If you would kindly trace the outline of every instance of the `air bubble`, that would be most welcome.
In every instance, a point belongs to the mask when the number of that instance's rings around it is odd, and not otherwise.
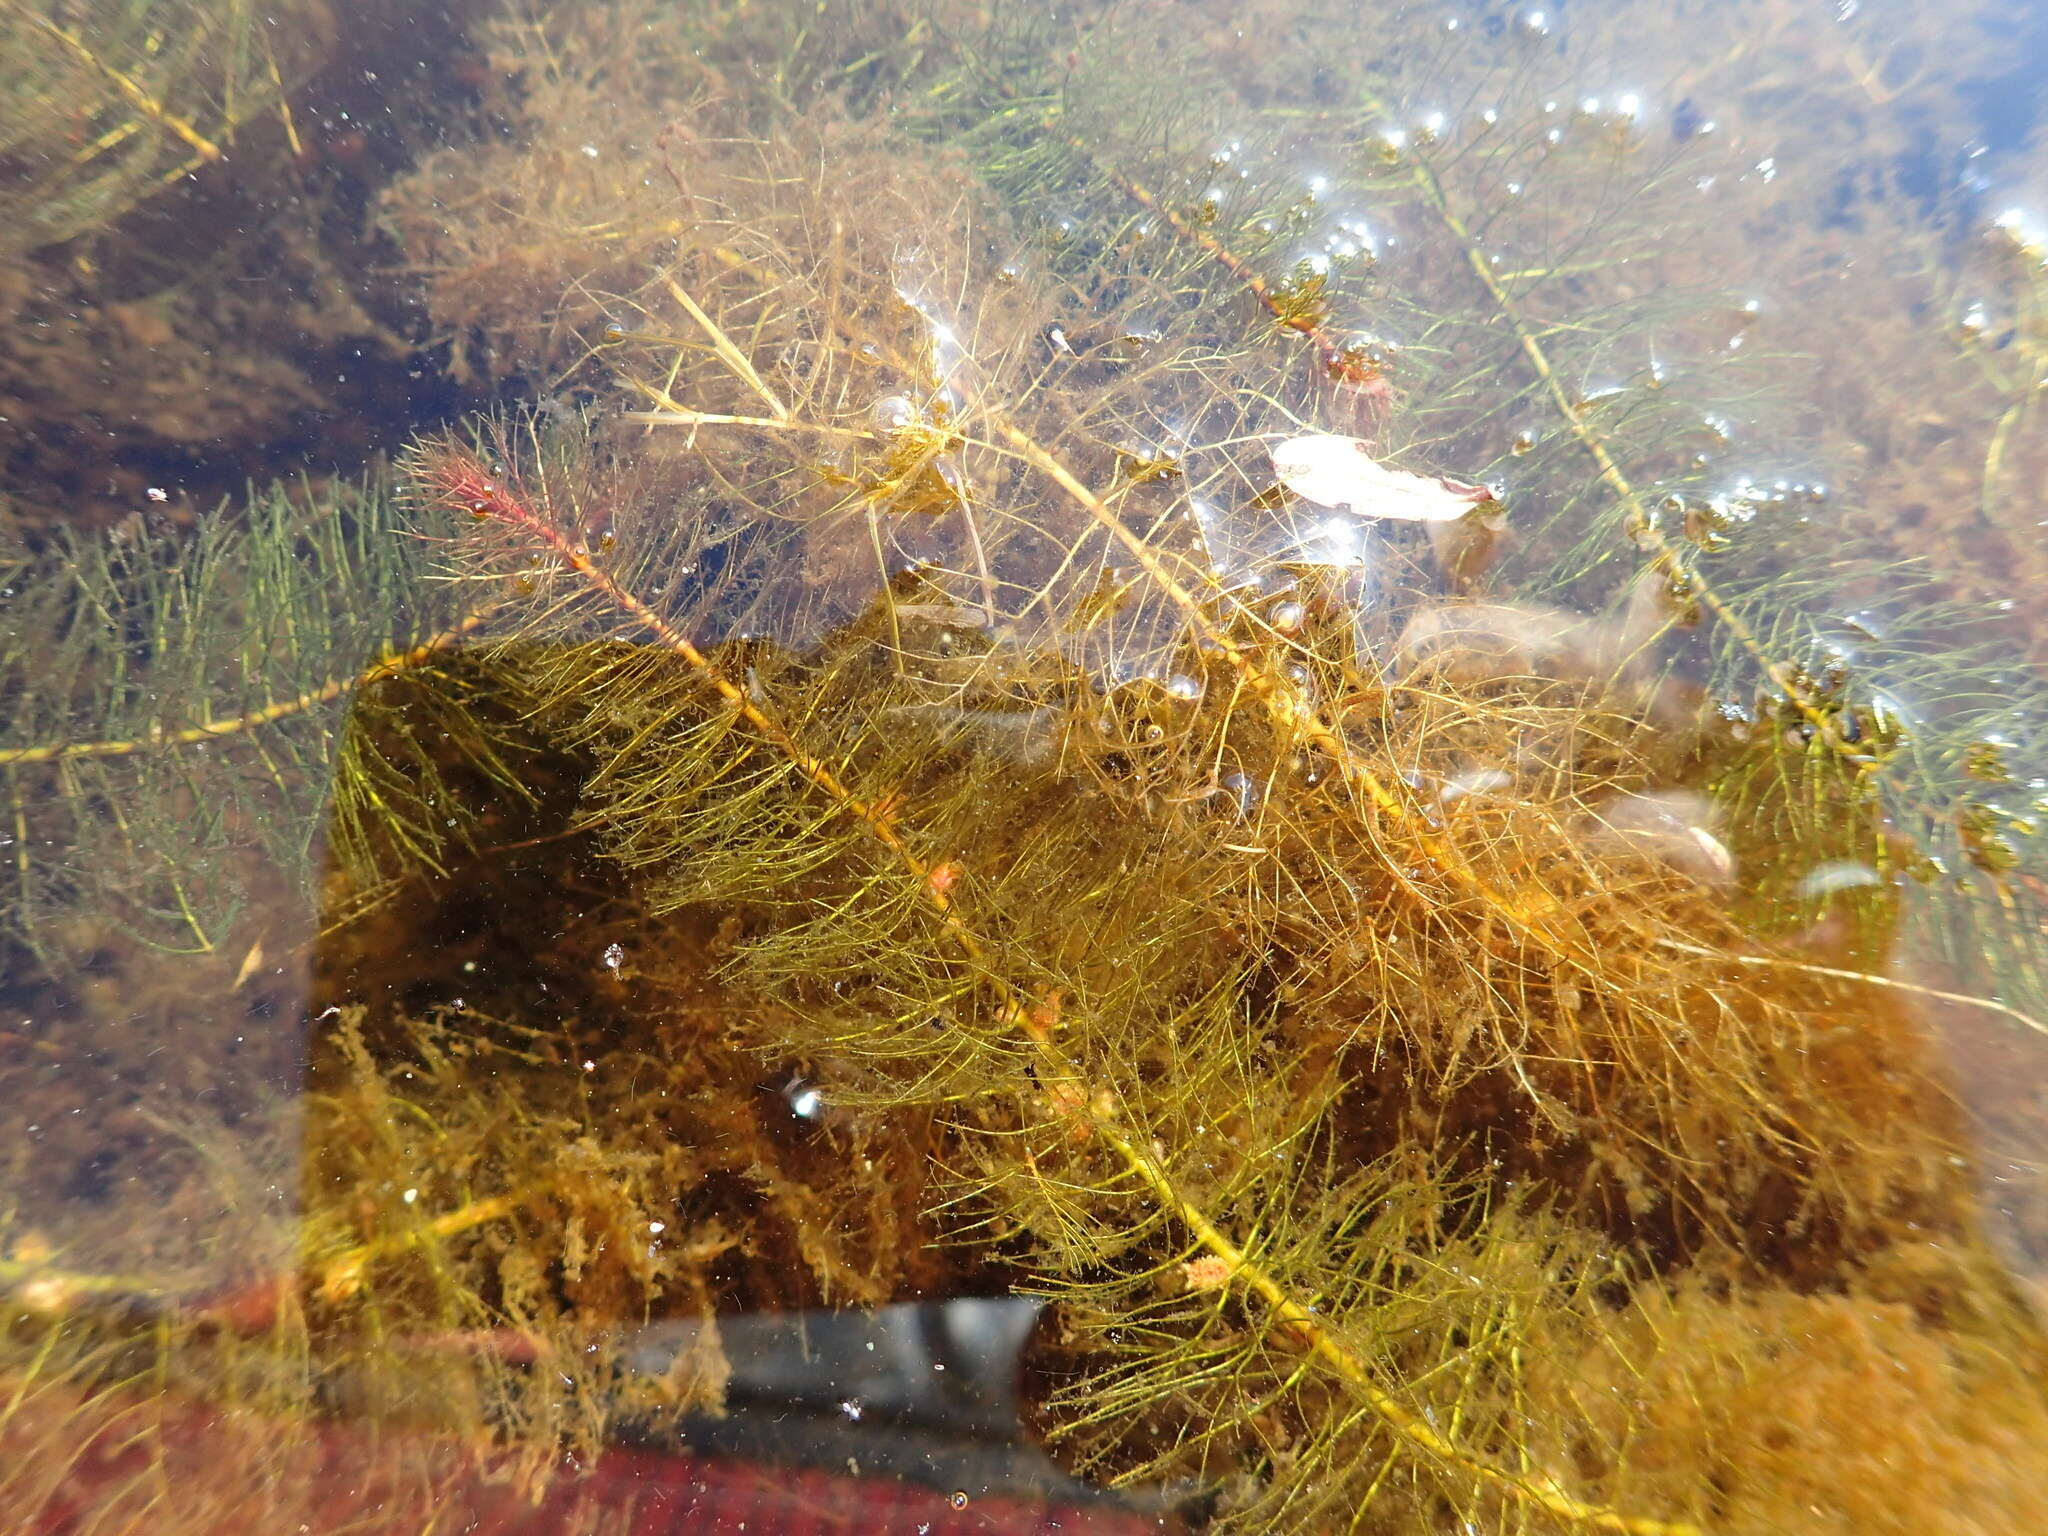
[[[1702,615],[1697,598],[1696,584],[1690,573],[1681,570],[1671,574],[1663,584],[1662,594],[1675,626],[1682,628],[1694,628],[1701,622]]]
[[[794,1079],[782,1090],[793,1114],[802,1119],[808,1120],[817,1119],[823,1108],[823,1094],[816,1088],[807,1084],[800,1079]]]
[[[1231,803],[1239,819],[1249,819],[1256,811],[1264,797],[1263,789],[1255,780],[1240,772],[1233,772],[1220,778],[1220,787]]]
[[[877,400],[871,408],[871,418],[877,426],[887,431],[900,431],[908,427],[916,418],[916,411],[911,401],[903,395],[890,395]]]
[[[1732,546],[1732,530],[1754,518],[1754,508],[1745,502],[1716,496],[1709,501],[1689,503],[1685,506],[1683,529],[1686,538],[1703,552],[1720,553]]]

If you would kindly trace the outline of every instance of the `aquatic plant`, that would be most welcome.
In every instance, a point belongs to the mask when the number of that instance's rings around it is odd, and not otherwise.
[[[104,227],[121,213],[196,169],[220,161],[238,131],[253,119],[276,113],[296,145],[286,80],[317,47],[330,23],[319,6],[260,11],[239,0],[220,6],[160,0],[109,0],[82,6],[23,3],[0,13],[0,55],[10,87],[0,113],[0,153],[9,168],[0,183],[0,257],[9,257]]]
[[[47,678],[22,643],[9,688],[41,709],[7,759],[22,828],[183,779],[179,752],[303,750],[279,782],[334,764],[301,1268],[158,1304],[176,1351],[249,1348],[276,1366],[280,1408],[345,1403],[545,1456],[718,1395],[713,1353],[649,1397],[607,1354],[616,1327],[648,1316],[1018,1285],[1057,1302],[1039,1357],[1046,1433],[1095,1476],[1182,1486],[1209,1529],[1722,1529],[2017,1528],[2036,1518],[2039,1327],[1990,1256],[1967,1123],[1920,1009],[1938,1002],[2035,1047],[2028,848],[1975,789],[2011,772],[1972,693],[1964,582],[1813,527],[1813,488],[1715,487],[1711,437],[1772,381],[1719,333],[1743,308],[1612,208],[1691,218],[1701,150],[1649,142],[1636,111],[1555,113],[1527,54],[1437,58],[1486,108],[1457,128],[1390,109],[1419,43],[1309,83],[1332,168],[1301,180],[1302,100],[1135,9],[1107,8],[1080,33],[939,17],[880,63],[797,22],[758,89],[725,71],[718,11],[611,56],[603,27],[558,50],[532,17],[500,34],[537,80],[529,137],[433,164],[392,199],[452,342],[580,395],[413,447],[405,508],[301,515],[289,500],[180,568],[67,554],[9,581],[81,665]],[[128,926],[215,951],[236,889],[202,902],[179,860]],[[23,837],[20,922],[58,960],[53,912],[119,910],[120,889],[52,883]],[[1925,1440],[1820,1412],[1823,1393],[1875,1391],[1908,1362]],[[1890,968],[1914,889],[1969,971],[1945,987]],[[42,1255],[21,1259],[19,1310],[77,1314],[95,1290]],[[1882,585],[1852,665],[1818,659],[1844,599]],[[90,1326],[44,1334],[15,1327],[97,1381]],[[283,668],[261,697],[223,705],[219,667]],[[1888,702],[1916,666],[1945,701],[1909,724]],[[598,170],[573,181],[522,174],[581,142]],[[892,124],[850,112],[845,88],[909,100]],[[1802,1335],[1831,1339],[1827,1365],[1781,1363]],[[225,600],[233,629],[188,620]]]

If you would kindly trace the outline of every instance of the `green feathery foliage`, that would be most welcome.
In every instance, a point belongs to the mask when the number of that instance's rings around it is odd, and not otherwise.
[[[6,568],[0,675],[7,725],[0,756],[10,833],[1,913],[13,940],[60,964],[120,935],[172,953],[213,953],[252,901],[313,903],[327,837],[348,868],[368,872],[380,857],[431,867],[474,809],[441,783],[443,756],[428,749],[433,692],[410,698],[412,735],[379,737],[375,701],[379,679],[400,672],[439,679],[451,701],[464,686],[450,656],[476,618],[458,590],[423,583],[420,547],[393,524],[378,493],[343,489],[319,498],[289,487],[256,494],[236,515],[209,517],[189,540],[130,533],[65,538],[43,553],[17,555]],[[473,767],[494,768],[489,742],[468,737]]]
[[[1790,382],[1835,385],[1792,351],[1816,339],[1757,322],[1771,302],[1731,283],[1758,244],[1797,248],[1818,211],[1772,188],[1773,166],[1744,164],[1666,97],[1666,119],[1646,123],[1638,97],[1588,94],[1618,76],[1604,31],[1560,38],[1519,18],[1492,42],[1455,17],[1371,29],[1361,50],[1290,70],[1335,23],[1312,5],[1244,18],[1269,64],[1179,37],[1179,22],[1111,9],[1034,96],[1028,59],[1052,46],[1055,26],[1004,13],[929,111],[923,131],[967,143],[996,188],[1046,230],[1055,269],[1087,274],[1095,292],[1227,310],[1251,288],[1304,335],[1304,357],[1382,362],[1399,398],[1379,438],[1395,461],[1501,486],[1512,529],[1491,589],[1543,607],[1616,616],[1639,671],[1663,670],[1720,706],[1731,730],[1713,790],[1741,851],[1829,846],[1885,883],[1902,872],[1927,889],[1905,943],[2026,1009],[2039,1007],[2041,846],[2023,764],[2044,705],[2039,677],[2013,664],[2012,599],[1914,547],[1876,483],[1858,484],[1842,445],[1812,442],[1814,408]],[[1920,262],[1894,320],[1908,364],[1891,388],[1908,411],[1919,379],[1984,413],[1952,430],[1982,445],[1985,498],[2013,485],[2012,437],[2037,395],[2044,361],[2042,253],[2003,226],[1960,254],[1870,208],[1872,266]],[[1740,15],[1727,16],[1733,52],[1714,85],[1762,95],[1798,69],[1781,58],[1757,65]],[[1797,892],[1798,871],[1774,884],[1774,923],[1811,923],[1868,887]],[[1662,607],[1650,626],[1695,633],[1647,644],[1645,603]],[[1806,117],[1827,124],[1832,83],[1802,77],[1823,93]],[[1928,315],[1960,317],[1959,335],[1925,335]],[[1848,347],[1827,365],[1882,366]],[[1986,327],[2010,322],[2002,350],[1984,344]]]
[[[318,7],[259,7],[242,0],[200,5],[186,0],[101,0],[78,6],[19,0],[0,11],[0,62],[10,86],[0,113],[0,152],[9,167],[0,188],[0,253],[9,257],[102,228],[128,209],[199,167],[220,161],[238,130],[260,115],[283,112],[289,125],[285,72],[301,67],[314,39],[292,29],[325,26]]]

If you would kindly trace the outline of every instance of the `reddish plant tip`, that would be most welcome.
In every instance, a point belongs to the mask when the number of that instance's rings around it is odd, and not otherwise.
[[[452,509],[479,511],[477,515],[489,515],[498,488],[481,463],[469,454],[452,448],[427,450],[413,465],[415,479],[432,493],[437,502]]]
[[[536,519],[494,473],[471,452],[448,445],[437,445],[420,451],[411,465],[413,479],[436,505],[452,511],[465,513],[479,522],[494,519],[511,523],[532,524]]]

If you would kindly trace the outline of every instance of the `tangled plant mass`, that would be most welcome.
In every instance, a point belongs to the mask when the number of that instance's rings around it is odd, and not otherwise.
[[[928,223],[916,242],[925,285],[906,289],[901,262],[806,249],[798,232],[855,228],[832,183],[804,182],[810,151],[765,143],[690,158],[677,179],[727,216],[627,302],[646,317],[601,339],[622,391],[648,400],[623,434],[501,446],[493,469],[456,445],[424,449],[411,470],[432,503],[483,525],[447,535],[454,569],[512,584],[500,653],[532,718],[588,764],[582,819],[668,921],[727,930],[722,980],[781,1023],[760,1047],[812,1063],[835,1101],[871,1114],[938,1113],[969,1199],[1071,1308],[1076,1381],[1051,1407],[1090,1464],[1150,1476],[1242,1457],[1251,1400],[1316,1474],[1271,1479],[1233,1519],[1314,1527],[1393,1463],[1418,1510],[1467,1481],[1480,1501],[1614,1530],[1685,1530],[1692,1523],[1592,1497],[1474,1437],[1447,1438],[1432,1380],[1482,1426],[1493,1355],[1437,1379],[1425,1351],[1503,1322],[1504,1291],[1442,1292],[1443,1278],[1515,1253],[1538,1297],[1597,1351],[1614,1322],[1598,1286],[1731,1267],[1817,1278],[1966,1203],[1951,1157],[1960,1129],[1909,1012],[1794,952],[1759,951],[1727,904],[1734,864],[1705,807],[1665,787],[1682,758],[1636,665],[1671,615],[1623,622],[1569,664],[1538,608],[1459,595],[1477,576],[1376,530],[1365,569],[1299,558],[1302,521],[1338,504],[1368,516],[1485,517],[1486,490],[1382,467],[1345,436],[1261,437],[1217,414],[1292,388],[1312,413],[1317,384],[1284,349],[1203,356],[1206,312],[1110,364],[1049,345],[1043,282],[1009,252],[993,271]],[[1159,1412],[1210,1426],[1194,1447],[1132,1458]],[[1214,424],[1162,448],[1126,425],[1172,412]],[[1112,1342],[1135,1307],[1148,1315],[1149,1346],[1129,1359]],[[1168,1409],[1162,1391],[1213,1378],[1221,1395]],[[1595,1258],[1587,1244],[1621,1243],[1646,1269]],[[1218,367],[1264,372],[1214,398]]]
[[[1224,47],[1206,28],[1112,6],[1054,51],[1041,18],[897,34],[829,68],[793,21],[772,80],[739,66],[723,10],[665,32],[653,6],[506,19],[501,132],[429,158],[385,203],[454,366],[550,382],[550,400],[417,442],[398,464],[402,506],[369,510],[387,614],[418,594],[425,623],[200,734],[231,753],[348,699],[333,734],[299,1264],[201,1306],[163,1303],[165,1368],[301,1423],[316,1405],[419,1425],[526,1470],[721,1402],[717,1334],[657,1382],[621,1368],[619,1330],[644,1319],[1024,1289],[1051,1303],[1030,1357],[1034,1425],[1072,1470],[1147,1490],[1200,1530],[1992,1531],[2040,1524],[2041,1332],[1986,1226],[1976,1134],[1937,1024],[2039,1045],[2027,989],[2039,921],[2009,809],[1943,776],[1976,706],[1910,734],[1859,675],[1816,659],[1811,495],[1706,493],[1701,404],[1761,389],[1746,354],[1684,349],[1719,323],[1721,296],[1643,272],[1681,258],[1599,212],[1612,185],[1689,208],[1692,147],[1654,147],[1632,121],[1564,135],[1527,65],[1460,62],[1502,93],[1462,140],[1367,133],[1406,57],[1233,83],[1253,137],[1132,82],[1164,50],[1198,71]],[[46,1290],[14,1320],[90,1385],[129,1343]],[[1920,889],[2001,985],[1942,985],[1896,964]],[[1305,196],[1285,155],[1312,89],[1350,155]],[[113,726],[7,758],[11,772],[88,776],[125,757]],[[1652,336],[1686,373],[1608,392],[1581,382]],[[186,875],[138,909],[220,926]],[[1418,258],[1368,260],[1364,200]],[[226,577],[246,604],[298,589]],[[1348,336],[1369,318],[1415,343]]]

